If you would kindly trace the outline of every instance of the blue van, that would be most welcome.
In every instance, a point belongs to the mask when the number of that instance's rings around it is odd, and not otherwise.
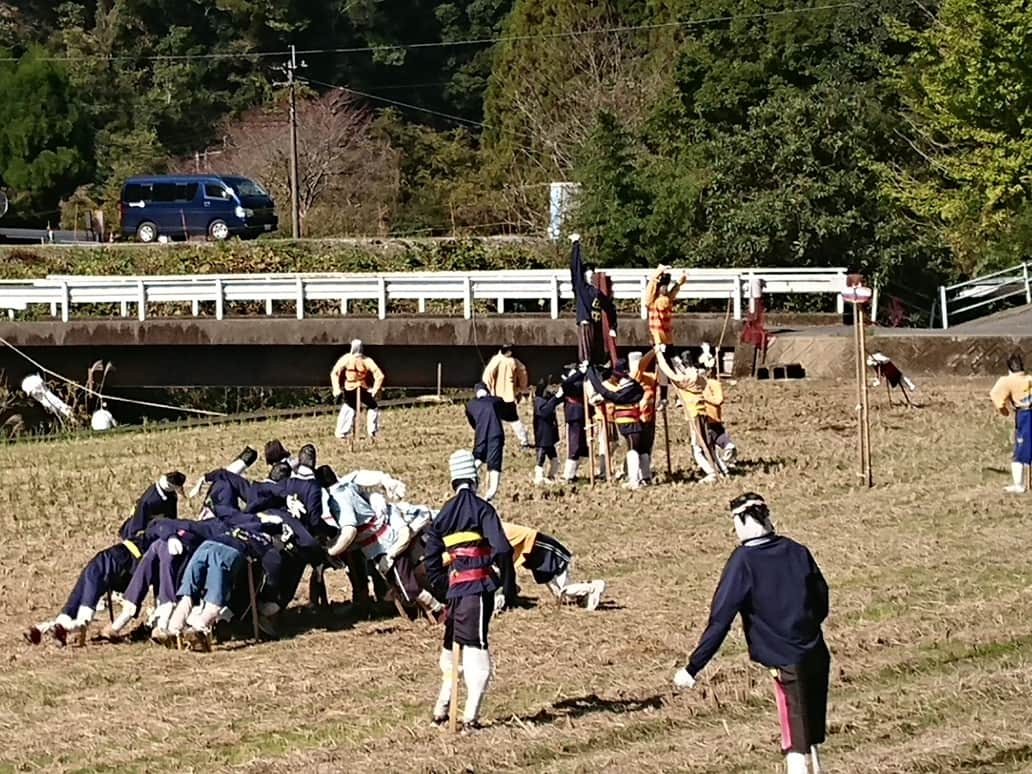
[[[135,237],[138,241],[148,243],[156,241],[161,235],[175,240],[203,236],[216,240],[224,240],[232,236],[250,238],[276,230],[278,222],[274,203],[266,191],[256,182],[245,176],[209,175],[175,175],[135,177],[128,180],[122,190],[120,205],[122,237]]]

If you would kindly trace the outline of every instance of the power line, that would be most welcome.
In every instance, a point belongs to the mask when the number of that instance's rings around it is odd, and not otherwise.
[[[543,33],[465,39],[452,41],[432,41],[412,43],[332,48],[297,49],[296,54],[308,55],[375,53],[383,52],[497,44],[502,43],[579,37],[697,26],[742,20],[774,18],[780,16],[798,15],[838,9],[859,7],[856,2],[841,2],[822,5],[740,14],[732,14],[695,19],[647,24],[606,27],[590,30],[571,30]],[[38,57],[37,61],[67,62],[89,60],[114,61],[163,61],[241,59],[258,59],[270,57],[283,57],[291,54],[290,50],[271,51],[203,53],[136,56],[124,55],[94,55]],[[19,57],[3,57],[0,62],[18,62]]]

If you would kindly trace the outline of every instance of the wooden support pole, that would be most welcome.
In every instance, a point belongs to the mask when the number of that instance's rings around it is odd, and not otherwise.
[[[355,439],[359,431],[359,424],[361,404],[360,395],[361,385],[355,389],[355,399],[354,414],[352,432],[350,436],[350,451],[355,451]]]
[[[254,563],[252,559],[247,559],[248,587],[254,640],[257,644],[260,640],[259,615],[257,605],[253,566]]]
[[[870,417],[869,394],[866,376],[866,336],[863,310],[859,309],[859,364],[861,379],[861,410],[864,458],[864,474],[866,487],[873,487],[873,475],[871,459]]]

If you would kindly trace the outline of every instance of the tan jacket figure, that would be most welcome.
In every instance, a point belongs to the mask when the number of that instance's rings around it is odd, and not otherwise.
[[[1028,467],[1032,462],[1032,376],[1025,372],[1021,353],[1015,352],[1007,358],[1008,375],[1000,378],[994,385],[990,393],[990,397],[997,411],[1005,417],[1013,411],[1015,424],[1014,439],[1014,450],[1011,467],[1013,483],[1005,488],[1006,492],[1021,493],[1026,492]]]
[[[482,380],[492,395],[496,396],[509,403],[516,403],[519,397],[527,393],[529,381],[526,367],[511,354],[511,348],[503,348],[500,352],[493,356],[483,371]]]
[[[483,372],[481,381],[486,385],[490,393],[508,403],[515,405],[521,396],[528,392],[529,379],[526,367],[512,355],[512,345],[507,344],[502,346],[497,354],[492,357]],[[529,447],[529,437],[526,427],[518,420],[507,423],[513,431],[522,447]]]

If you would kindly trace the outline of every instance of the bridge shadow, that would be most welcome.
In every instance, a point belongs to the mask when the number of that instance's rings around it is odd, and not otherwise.
[[[630,698],[608,699],[593,693],[583,696],[560,700],[534,713],[521,716],[514,716],[514,720],[524,723],[532,723],[536,724],[553,723],[567,718],[574,719],[595,713],[622,714],[661,709],[665,704],[665,698],[660,694],[642,698]]]

